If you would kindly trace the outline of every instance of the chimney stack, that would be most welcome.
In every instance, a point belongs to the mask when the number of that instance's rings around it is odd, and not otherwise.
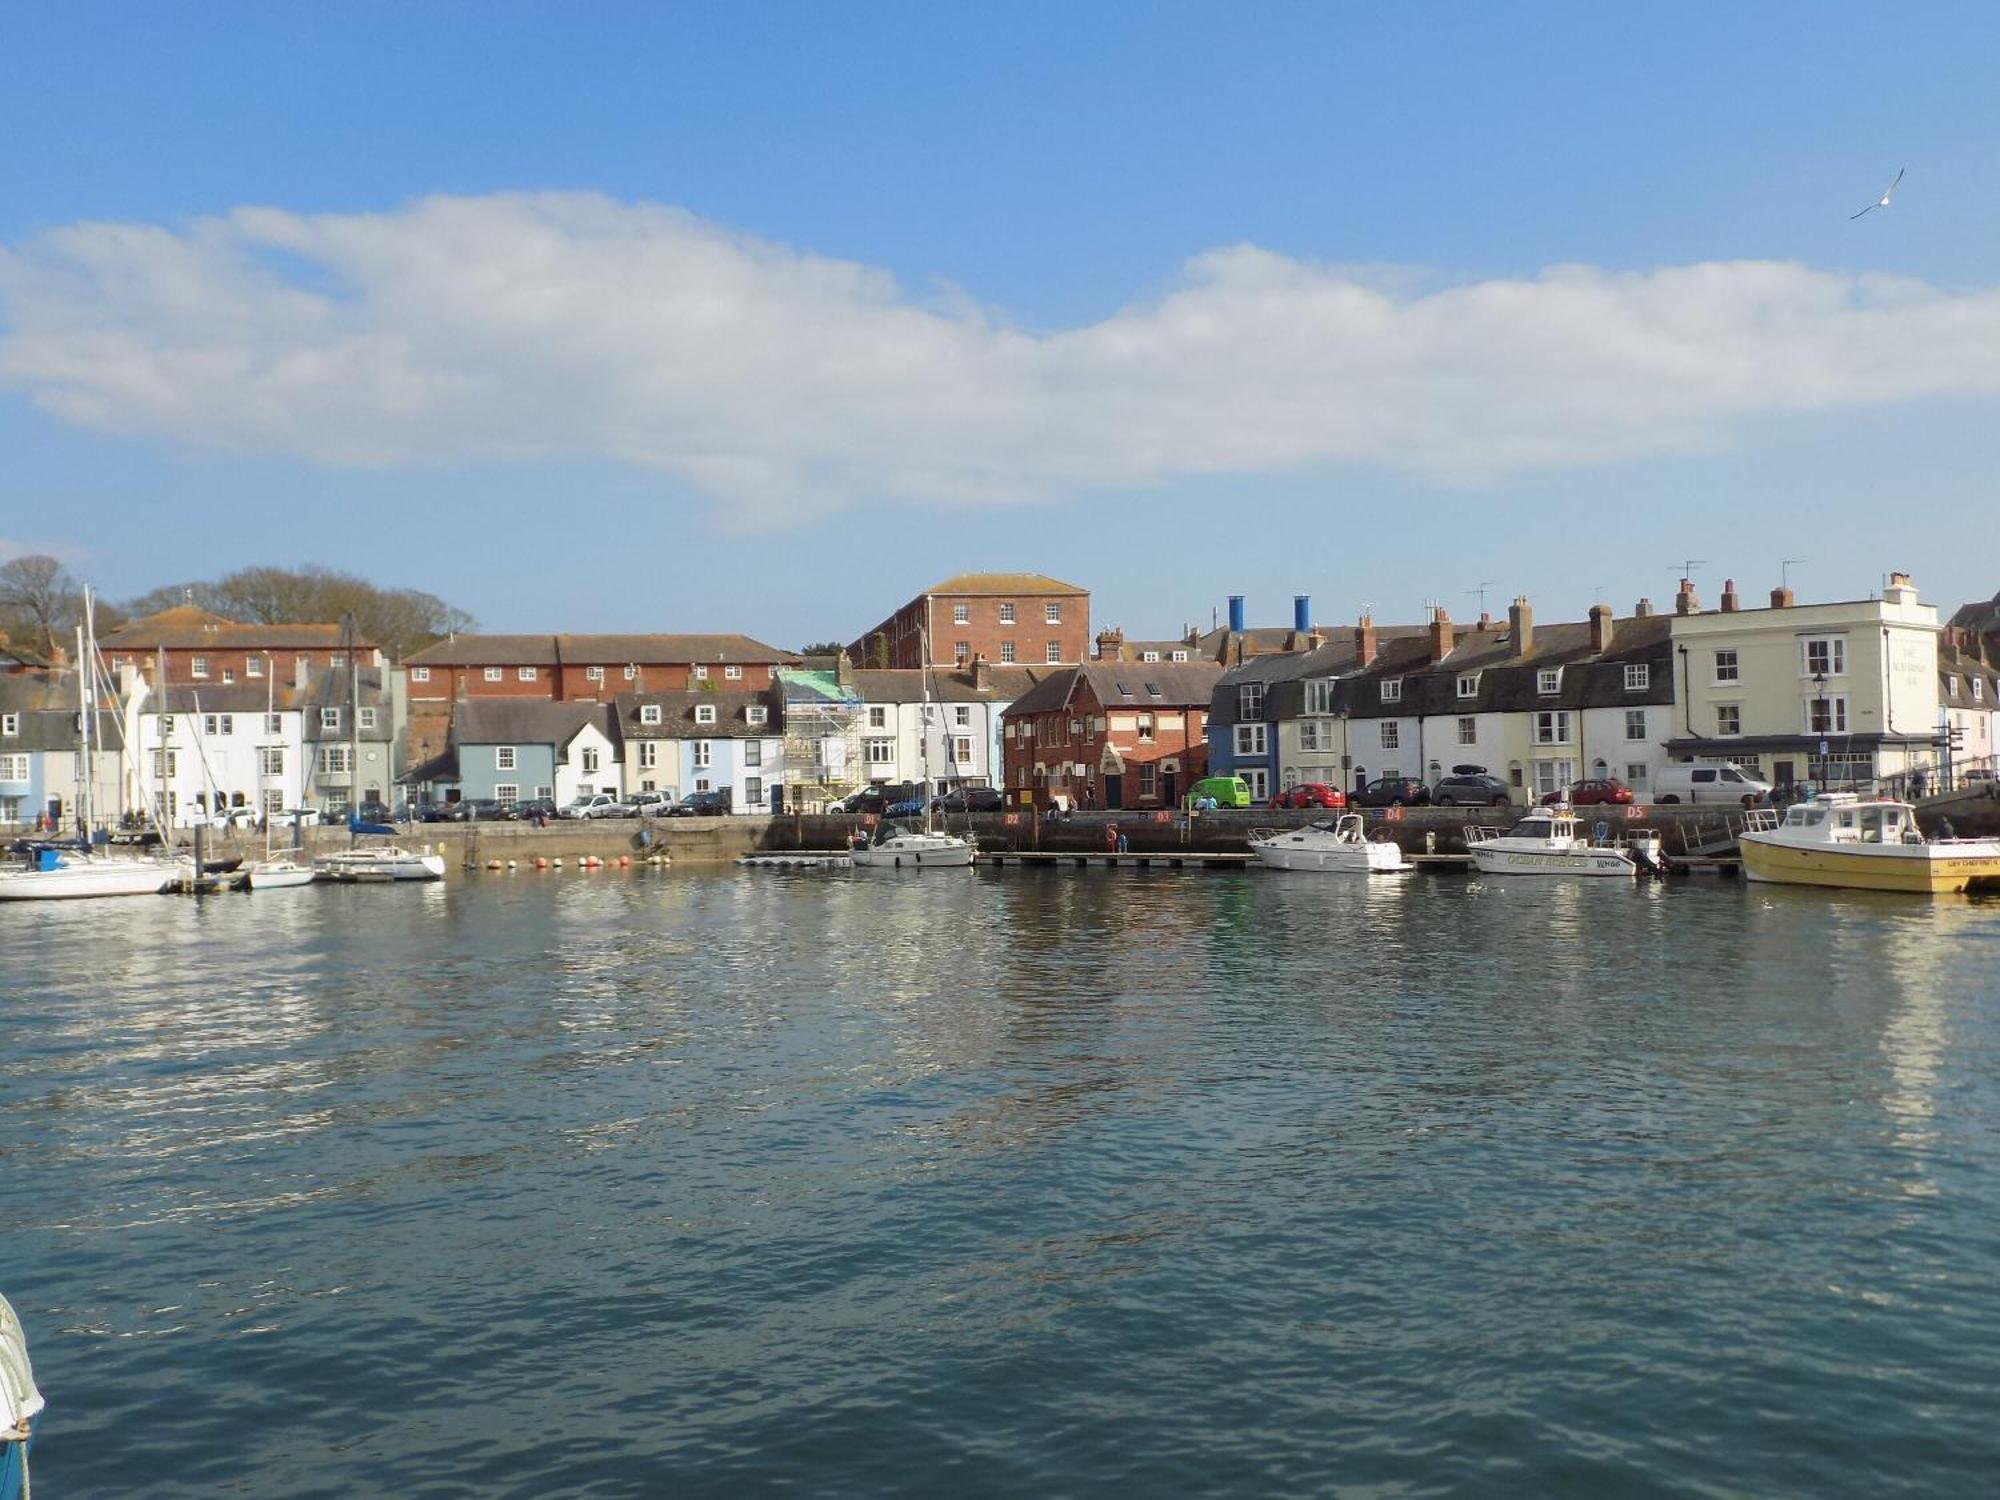
[[[1691,579],[1683,578],[1680,582],[1676,600],[1676,614],[1683,616],[1690,616],[1701,612],[1700,602]]]
[[[1794,603],[1794,592],[1787,587],[1779,587],[1771,590],[1770,597],[1771,607],[1775,609],[1791,608]]]
[[[1378,655],[1377,635],[1372,615],[1363,613],[1354,632],[1357,666],[1363,668],[1371,665]]]
[[[973,685],[976,691],[985,691],[991,688],[991,663],[982,652],[972,658],[971,669]]]
[[[1099,632],[1096,638],[1097,655],[1100,660],[1111,661],[1118,659],[1124,642],[1122,628],[1108,627]]]
[[[1883,594],[1883,598],[1886,603],[1898,605],[1913,605],[1917,603],[1918,595],[1909,573],[1902,571],[1894,571],[1889,576],[1889,583]]]
[[[1650,598],[1641,598],[1634,608],[1634,618],[1650,618],[1655,612]]]
[[[1589,614],[1591,648],[1594,654],[1602,654],[1610,649],[1614,633],[1613,612],[1607,604],[1599,603],[1592,607]]]
[[[1479,633],[1488,633],[1493,629],[1494,621],[1489,611],[1482,610],[1479,616],[1477,627]]]
[[[1455,643],[1453,626],[1443,606],[1437,606],[1433,608],[1430,626],[1430,660],[1435,663],[1444,660],[1452,651]]]
[[[1533,617],[1532,610],[1526,595],[1515,597],[1509,611],[1509,618],[1515,655],[1522,656],[1530,654],[1533,648]]]
[[[1720,608],[1722,612],[1737,612],[1740,608],[1740,600],[1733,579],[1726,579],[1721,597]]]

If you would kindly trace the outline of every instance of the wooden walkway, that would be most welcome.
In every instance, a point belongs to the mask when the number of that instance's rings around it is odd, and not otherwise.
[[[982,851],[978,858],[981,864],[1084,868],[1097,867],[1136,867],[1226,869],[1240,868],[1254,860],[1250,853],[1211,853],[1188,851],[1133,852],[1122,853],[1067,851]]]

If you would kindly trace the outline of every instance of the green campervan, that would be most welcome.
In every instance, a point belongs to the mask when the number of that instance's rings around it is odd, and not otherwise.
[[[1247,782],[1238,775],[1208,777],[1196,782],[1189,790],[1186,805],[1190,808],[1202,807],[1210,798],[1220,808],[1247,808],[1252,806],[1252,796]]]

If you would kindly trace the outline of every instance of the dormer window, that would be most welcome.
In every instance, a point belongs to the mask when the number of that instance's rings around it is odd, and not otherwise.
[[[1537,694],[1548,695],[1557,693],[1560,689],[1561,669],[1542,669],[1537,672]]]
[[[640,722],[644,725],[659,725],[662,721],[662,707],[657,704],[646,704],[640,706]]]
[[[768,709],[761,705],[753,705],[746,708],[746,722],[753,726],[762,726],[768,723]]]
[[[1974,702],[1984,702],[1984,680],[1975,677],[1972,681],[1972,698]]]
[[[1157,663],[1160,659],[1160,653],[1155,650],[1147,650],[1142,652],[1141,657],[1142,662],[1151,663]]]
[[[700,704],[695,706],[695,722],[700,725],[714,725],[717,720],[717,713],[716,706],[712,704]]]
[[[1403,695],[1403,678],[1384,678],[1379,685],[1379,701],[1386,703],[1400,703]]]
[[[1462,699],[1476,698],[1479,690],[1480,673],[1468,673],[1457,676],[1456,695]]]
[[[1178,649],[1171,652],[1171,661],[1178,663],[1186,663],[1189,659],[1189,653],[1184,649]]]
[[[1648,690],[1650,682],[1650,664],[1627,665],[1624,669],[1624,687],[1627,692]]]
[[[1946,684],[1948,696],[1955,698],[1959,695],[1958,686],[1959,688],[1958,679],[1954,676],[1948,678]]]
[[[1264,688],[1262,684],[1252,683],[1239,686],[1239,719],[1250,720],[1261,718],[1263,712]]]

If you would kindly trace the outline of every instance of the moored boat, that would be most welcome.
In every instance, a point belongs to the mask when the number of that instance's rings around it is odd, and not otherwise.
[[[1264,831],[1252,836],[1249,847],[1263,866],[1271,869],[1366,874],[1396,874],[1414,869],[1394,840],[1368,840],[1361,816],[1350,813],[1331,821],[1319,821],[1297,830]]]
[[[0,1500],[21,1500],[28,1492],[28,1452],[37,1419],[45,1403],[35,1384],[23,1328],[11,1304],[0,1295]]]
[[[24,866],[0,872],[0,901],[71,899],[159,894],[173,881],[191,871],[191,865],[151,858],[111,856],[46,844],[29,844]]]
[[[882,836],[871,840],[865,834],[857,839],[851,851],[851,864],[865,868],[937,868],[970,866],[974,860],[974,848],[970,841],[940,831],[884,825]]]
[[[1756,882],[1928,894],[1956,893],[1979,889],[2000,889],[2000,839],[1925,839],[1910,803],[1847,792],[1826,793],[1787,809],[1783,821],[1746,829],[1738,839],[1745,877]]]
[[[272,857],[252,864],[245,873],[245,887],[252,891],[297,887],[311,883],[317,878],[313,866],[289,855],[283,857]]]
[[[1659,837],[1651,830],[1636,831],[1614,838],[1603,824],[1592,837],[1579,833],[1579,819],[1565,806],[1535,808],[1507,830],[1470,826],[1464,833],[1466,848],[1481,874],[1603,878],[1631,878],[1641,873],[1660,873],[1665,869]]]
[[[426,845],[421,852],[407,850],[395,845],[358,847],[317,856],[312,862],[312,871],[318,878],[339,883],[375,883],[440,880],[445,876],[445,858]]]

